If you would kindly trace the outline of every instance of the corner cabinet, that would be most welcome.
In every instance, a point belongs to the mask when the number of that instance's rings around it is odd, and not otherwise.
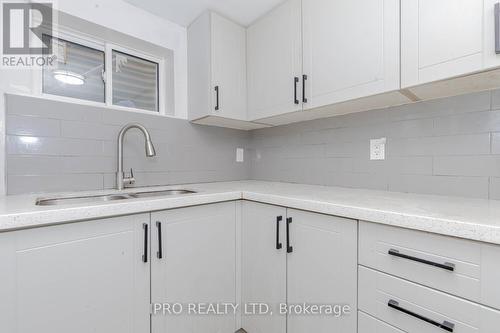
[[[259,119],[296,111],[302,110],[302,94],[300,82],[302,75],[301,0],[288,0],[249,27],[247,33],[248,114],[250,119]]]
[[[75,333],[102,332],[145,333],[150,331],[149,307],[150,269],[148,254],[149,226],[150,214],[136,215],[10,232],[0,233],[0,332],[19,333],[40,333],[71,332]]]
[[[231,312],[222,315],[189,313],[189,304],[236,304],[239,300],[236,293],[239,286],[236,262],[238,221],[236,211],[238,202],[223,203],[177,209],[151,213],[152,229],[152,243],[151,286],[152,304],[183,304],[183,311],[179,314],[157,313],[152,315],[152,333],[233,333],[239,329],[235,313]]]
[[[243,314],[242,328],[252,333],[283,333],[332,332],[355,333],[357,325],[357,221],[336,217],[250,202],[243,202],[242,215],[242,304],[265,303],[269,305],[274,315],[255,314],[251,311]],[[350,311],[338,317],[324,313],[313,315],[294,310],[287,313],[280,313],[280,304],[297,305],[332,305],[349,306]]]
[[[246,29],[239,25],[213,12],[205,12],[190,25],[187,30],[188,40],[188,119],[196,123],[246,129],[259,128],[256,124],[246,123],[247,117],[246,38]]]
[[[468,74],[500,66],[500,56],[495,53],[495,41],[500,37],[495,32],[495,4],[499,1],[493,0],[406,0],[401,2],[401,24],[402,88],[413,86],[430,82]]]
[[[242,304],[264,303],[272,309],[274,314],[269,316],[253,315],[253,309],[249,309],[248,313],[243,313],[242,320],[242,326],[248,333],[286,333],[286,317],[277,313],[281,303],[286,303],[286,260],[287,254],[285,240],[286,234],[285,230],[286,208],[252,202],[244,201],[242,207]]]

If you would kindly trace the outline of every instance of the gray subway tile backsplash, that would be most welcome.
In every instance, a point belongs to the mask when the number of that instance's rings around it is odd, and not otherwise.
[[[130,122],[140,122],[150,130],[158,153],[156,157],[149,159],[144,156],[144,144],[140,133],[134,130],[127,134],[125,146],[125,169],[133,167],[139,185],[156,185],[251,179],[337,186],[441,195],[454,195],[466,197],[500,199],[500,90],[478,93],[298,123],[246,132],[191,124],[186,121],[159,116],[51,101],[28,97],[9,95],[7,99],[7,177],[9,194],[35,192],[113,188],[116,163],[116,137],[121,127]],[[386,159],[382,161],[369,161],[369,139],[387,137]],[[245,163],[235,163],[235,151],[237,147],[245,147]]]
[[[58,137],[61,133],[61,122],[56,119],[42,118],[40,117],[26,116],[9,115],[5,118],[8,125],[7,130],[7,135],[28,136]]]
[[[257,179],[305,183],[406,192],[483,198],[500,199],[500,110],[500,90],[489,91],[365,112],[253,131],[250,143],[253,155],[249,178]],[[369,139],[387,137],[386,159],[382,161],[369,161]],[[323,158],[306,149],[314,146],[316,151],[323,145],[325,153]],[[289,167],[291,162],[301,167]]]
[[[406,192],[427,194],[440,195],[446,195],[468,197],[488,199],[489,177],[473,177],[451,176],[405,175],[392,175],[388,180],[388,191]]]
[[[8,175],[7,178],[10,194],[47,192],[56,192],[72,190],[88,190],[103,189],[103,177],[99,174],[53,174],[51,175]]]
[[[495,200],[500,200],[500,177],[490,177],[490,181],[489,198]]]
[[[115,174],[117,159],[117,136],[122,126],[130,122],[139,122],[150,130],[157,153],[155,158],[146,158],[144,150],[144,140],[140,131],[132,130],[126,134],[124,150],[124,167],[127,172],[129,168],[134,168],[137,186],[159,185],[247,179],[249,174],[248,163],[235,163],[236,148],[240,147],[247,148],[249,133],[241,131],[194,125],[182,120],[140,113],[112,110],[102,107],[86,106],[38,98],[15,95],[7,95],[7,180],[8,194],[61,191],[90,190],[115,187]]]

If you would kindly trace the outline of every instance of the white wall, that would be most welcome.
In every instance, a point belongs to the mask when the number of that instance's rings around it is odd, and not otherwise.
[[[187,119],[187,37],[186,28],[161,18],[120,0],[59,0],[54,4],[58,10],[105,27],[174,51],[174,87],[175,113],[176,117]],[[0,194],[6,193],[5,169],[5,137],[6,133],[5,120],[5,93],[36,94],[32,81],[33,76],[29,70],[9,69],[0,69]]]

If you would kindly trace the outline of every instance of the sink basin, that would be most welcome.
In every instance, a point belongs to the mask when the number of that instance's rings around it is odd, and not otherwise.
[[[136,198],[153,197],[165,196],[178,195],[188,194],[197,193],[194,191],[182,189],[174,189],[172,190],[151,191],[145,192],[131,193],[130,195]]]
[[[36,205],[43,206],[51,206],[65,204],[78,204],[87,203],[104,202],[128,199],[133,198],[128,195],[99,195],[97,196],[70,197],[58,198],[54,198],[46,199],[40,198],[36,200]]]
[[[169,196],[197,193],[194,191],[183,189],[172,189],[170,190],[147,191],[141,192],[135,192],[119,194],[102,195],[88,196],[72,197],[50,198],[38,198],[36,201],[36,205],[41,206],[51,206],[67,204],[72,204],[95,203],[113,201],[129,199],[154,197]]]

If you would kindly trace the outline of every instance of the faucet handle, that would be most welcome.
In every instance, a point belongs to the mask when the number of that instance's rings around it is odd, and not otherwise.
[[[133,185],[135,182],[134,173],[133,175],[133,170],[131,167],[130,172],[130,176],[125,176],[123,180],[124,184],[127,185]]]

